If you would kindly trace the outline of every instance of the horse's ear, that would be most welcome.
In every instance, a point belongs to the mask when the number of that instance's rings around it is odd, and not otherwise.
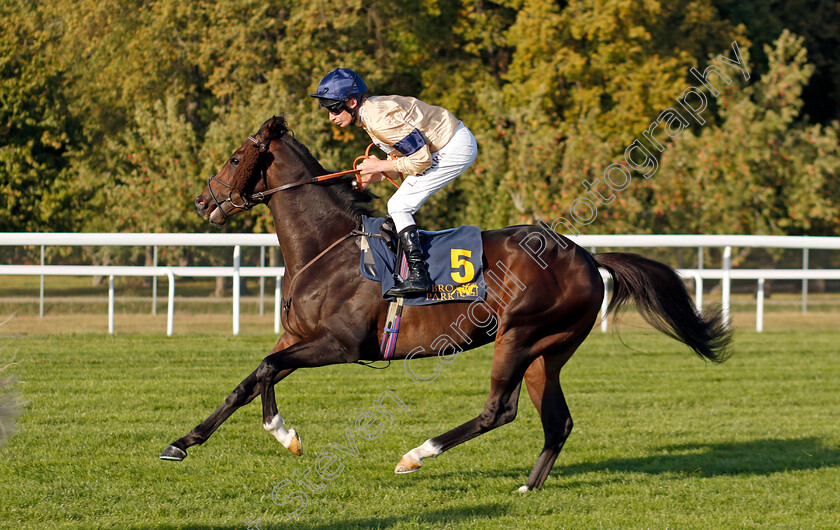
[[[261,126],[258,134],[261,139],[265,141],[277,138],[289,131],[284,116],[280,116],[274,116],[268,120]]]

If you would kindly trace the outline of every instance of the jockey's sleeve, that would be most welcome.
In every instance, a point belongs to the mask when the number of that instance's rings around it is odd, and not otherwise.
[[[406,175],[419,175],[432,165],[431,151],[426,139],[420,130],[403,120],[401,115],[405,114],[401,109],[397,109],[382,119],[376,120],[370,130],[372,136],[393,148],[394,152],[398,155],[393,161],[394,169]]]
[[[358,116],[359,124],[370,136],[373,141],[392,147],[398,156],[394,160],[394,169],[407,175],[419,175],[432,166],[432,154],[439,151],[448,144],[462,122],[444,108],[427,104],[415,98],[402,96],[372,96],[364,100]]]

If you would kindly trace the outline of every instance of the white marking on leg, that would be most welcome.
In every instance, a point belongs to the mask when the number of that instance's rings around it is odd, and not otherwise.
[[[440,447],[433,444],[431,440],[427,440],[424,444],[412,450],[405,454],[395,468],[395,473],[400,474],[410,473],[418,470],[421,466],[422,459],[428,457],[435,457],[441,453]]]
[[[404,455],[405,458],[408,458],[421,463],[423,458],[429,457],[433,458],[441,454],[441,449],[430,440],[426,440],[421,446],[413,449]]]
[[[292,429],[287,431],[284,427],[284,420],[278,413],[273,417],[271,422],[264,424],[264,428],[274,436],[287,450],[296,436],[296,432]]]

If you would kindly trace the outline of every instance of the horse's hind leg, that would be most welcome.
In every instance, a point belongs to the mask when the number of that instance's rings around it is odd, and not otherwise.
[[[482,413],[475,418],[435,438],[428,440],[423,444],[405,454],[396,467],[395,473],[408,473],[419,469],[423,458],[434,457],[455,446],[486,432],[515,420],[522,379],[530,360],[530,354],[528,349],[515,350],[511,348],[501,347],[497,341],[491,377],[491,390]],[[500,354],[499,348],[505,348]]]
[[[518,491],[523,492],[542,487],[553,465],[573,427],[573,421],[562,391],[559,380],[560,369],[568,356],[561,358],[551,357],[547,362],[543,356],[535,360],[528,369],[524,377],[529,395],[539,414],[542,422],[545,438],[544,446],[532,470],[526,483]]]

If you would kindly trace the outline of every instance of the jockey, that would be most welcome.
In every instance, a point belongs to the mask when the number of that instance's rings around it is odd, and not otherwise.
[[[408,176],[387,203],[388,212],[395,224],[402,247],[405,252],[409,269],[408,277],[389,290],[385,295],[401,297],[421,295],[431,290],[431,282],[419,240],[418,229],[413,216],[429,197],[452,181],[471,166],[477,155],[477,143],[469,129],[448,110],[427,104],[412,97],[394,96],[367,96],[367,86],[359,75],[347,68],[338,68],[327,74],[319,84],[317,93],[309,96],[319,99],[320,105],[328,110],[330,121],[343,128],[353,124],[365,130],[376,145],[392,158],[382,160],[375,156],[365,160],[357,167],[361,170],[358,180],[360,189],[385,179],[385,173],[399,172]]]

